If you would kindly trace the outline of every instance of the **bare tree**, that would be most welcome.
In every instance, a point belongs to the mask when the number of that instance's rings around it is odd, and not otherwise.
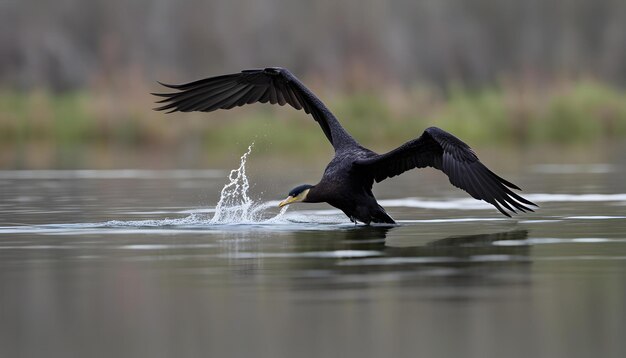
[[[289,67],[298,73],[324,75],[344,85],[365,72],[394,83],[427,82],[442,86],[454,82],[472,86],[492,83],[502,76],[534,76],[541,78],[593,76],[618,84],[626,84],[626,2],[619,0],[589,0],[571,1],[549,0],[366,0],[297,2],[288,0],[90,0],[0,0],[0,80],[4,86],[23,88],[42,86],[62,90],[89,86],[95,79],[123,76],[129,71],[137,71],[147,80],[162,78],[165,73],[185,79],[253,66],[277,65]]]

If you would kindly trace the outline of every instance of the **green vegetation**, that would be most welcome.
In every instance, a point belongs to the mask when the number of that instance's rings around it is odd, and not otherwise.
[[[425,127],[435,125],[450,131],[473,145],[491,144],[558,143],[588,143],[600,140],[626,137],[626,93],[618,89],[591,81],[545,88],[504,87],[470,91],[458,88],[443,96],[432,90],[418,88],[411,91],[389,91],[382,93],[359,93],[347,95],[319,94],[351,133],[360,141],[375,148],[388,148],[420,134]],[[208,150],[229,150],[254,141],[259,145],[267,144],[268,150],[301,153],[312,151],[326,145],[315,121],[309,120],[303,112],[260,105],[229,111],[221,111],[210,114],[195,113],[166,115],[152,111],[153,99],[142,89],[136,93],[120,94],[83,92],[55,95],[45,92],[20,93],[13,91],[0,92],[0,133],[1,147],[44,143],[59,147],[100,144],[120,146],[175,146],[192,143]]]

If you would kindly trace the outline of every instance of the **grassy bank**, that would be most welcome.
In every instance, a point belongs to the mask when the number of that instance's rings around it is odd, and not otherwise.
[[[419,135],[425,127],[435,125],[452,132],[471,144],[586,143],[616,138],[626,138],[626,92],[592,81],[544,87],[505,86],[474,91],[455,89],[445,96],[434,90],[418,88],[409,91],[390,89],[382,93],[319,93],[321,97],[353,135],[364,144],[379,148],[386,148]],[[61,147],[82,145],[147,146],[193,146],[212,151],[235,149],[253,140],[270,151],[309,152],[327,145],[315,122],[301,112],[291,109],[260,105],[209,114],[197,113],[166,115],[152,111],[153,99],[144,88],[130,92],[85,92],[56,95],[43,91],[24,93],[0,91],[0,140],[4,148],[38,143]]]

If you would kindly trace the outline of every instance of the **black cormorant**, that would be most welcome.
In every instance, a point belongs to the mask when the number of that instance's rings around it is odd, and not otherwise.
[[[350,136],[324,104],[287,69],[273,67],[271,68],[245,70],[239,73],[218,76],[178,85],[161,84],[177,91],[172,93],[160,93],[154,94],[164,98],[158,102],[164,104],[155,110],[188,112],[193,111],[209,112],[219,109],[227,109],[257,102],[283,105],[288,104],[298,110],[302,109],[316,120],[335,150],[334,157],[327,166],[319,183],[312,185],[302,185],[294,188],[280,206],[298,202],[325,202],[343,211],[354,222],[395,224],[393,220],[377,202],[372,192],[373,183],[392,177],[414,168],[432,167],[443,171],[453,185],[466,191],[474,198],[488,202],[506,216],[511,216],[507,211],[533,211],[527,206],[537,206],[510,190],[520,188],[497,175],[482,164],[469,146],[451,134],[435,127],[427,128],[422,135],[385,154],[378,154],[362,146]]]

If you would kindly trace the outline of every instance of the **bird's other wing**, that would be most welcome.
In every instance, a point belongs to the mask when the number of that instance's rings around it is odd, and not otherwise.
[[[161,84],[177,91],[172,93],[152,93],[164,99],[157,102],[163,104],[154,110],[173,112],[188,112],[195,111],[210,112],[219,109],[228,109],[258,102],[283,105],[287,104],[298,110],[302,109],[309,114],[318,122],[327,138],[336,149],[344,144],[355,143],[324,104],[290,72],[284,68],[270,67],[272,68],[244,70],[238,73],[217,76],[179,85]]]
[[[503,214],[510,217],[506,209],[514,213],[518,210],[524,212],[533,210],[527,206],[537,206],[537,205],[515,193],[511,189],[521,190],[520,188],[497,175],[480,162],[476,155],[469,146],[451,134],[435,127],[430,127],[418,138],[410,141],[387,153],[354,161],[354,168],[364,175],[369,175],[377,182],[400,174],[408,170],[416,168],[432,167],[442,171],[448,176],[451,184],[467,192],[474,198],[488,202],[498,209]]]

